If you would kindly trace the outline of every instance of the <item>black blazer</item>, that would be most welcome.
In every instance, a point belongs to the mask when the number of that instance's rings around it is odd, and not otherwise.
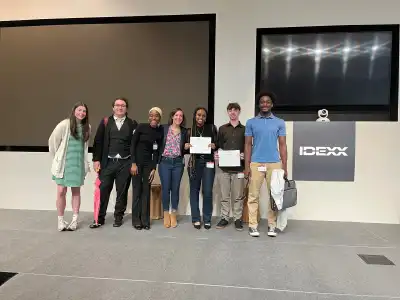
[[[189,150],[185,150],[184,147],[185,143],[187,143],[189,136],[188,138],[189,133],[187,128],[183,127],[181,127],[181,135],[180,146],[181,156],[185,156],[184,155],[189,153]],[[162,156],[163,153],[165,148],[168,132],[170,125],[166,124],[160,126],[164,127],[163,128],[163,138],[162,143],[160,148],[159,163],[161,162]]]
[[[101,170],[106,167],[108,161],[109,139],[109,135],[111,126],[115,124],[115,121],[113,116],[108,117],[107,125],[106,126],[104,118],[100,123],[97,129],[93,145],[93,157],[92,161],[100,161]],[[133,136],[133,134],[138,124],[135,120],[133,120],[126,116],[125,122],[129,125],[129,131],[131,134],[131,139]]]

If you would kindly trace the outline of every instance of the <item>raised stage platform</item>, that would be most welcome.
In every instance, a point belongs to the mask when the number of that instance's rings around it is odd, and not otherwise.
[[[18,273],[0,286],[0,300],[40,300],[94,299],[98,300],[125,299],[199,300],[210,299],[255,299],[292,300],[341,299],[345,300],[366,299],[400,299],[400,225],[390,225],[304,221],[290,221],[286,232],[275,238],[269,238],[266,234],[266,224],[262,222],[260,238],[253,238],[248,235],[246,226],[243,232],[236,232],[232,226],[223,230],[215,230],[215,225],[210,231],[193,229],[188,217],[183,217],[177,229],[164,229],[161,221],[154,221],[151,231],[136,231],[131,227],[129,214],[121,228],[113,228],[111,214],[105,227],[94,230],[87,228],[93,216],[87,212],[81,215],[81,228],[75,232],[57,232],[57,217],[55,211],[0,210],[0,272],[13,272]],[[359,254],[380,255],[385,257],[372,257],[372,262],[391,263],[396,265],[381,265],[367,264]],[[2,273],[4,279],[13,274]]]

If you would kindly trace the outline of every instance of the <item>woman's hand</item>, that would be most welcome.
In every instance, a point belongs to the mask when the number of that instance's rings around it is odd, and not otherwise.
[[[131,174],[134,176],[138,175],[138,169],[136,163],[133,163],[131,167]]]
[[[153,183],[152,182],[154,178],[155,172],[154,168],[150,173],[149,178],[149,183]]]
[[[211,149],[215,150],[216,149],[216,145],[213,143],[212,143],[207,146],[211,147]]]
[[[184,148],[186,150],[187,150],[191,147],[193,146],[189,143],[185,143]]]

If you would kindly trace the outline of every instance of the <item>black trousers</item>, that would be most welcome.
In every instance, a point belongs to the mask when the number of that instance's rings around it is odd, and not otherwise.
[[[131,176],[130,170],[131,166],[130,159],[109,159],[106,167],[100,171],[100,178],[101,182],[100,187],[100,201],[99,218],[98,216],[99,223],[104,223],[105,218],[111,192],[115,181],[117,195],[116,200],[114,215],[115,220],[121,221],[123,217],[126,210],[127,204],[127,199]]]
[[[152,168],[146,164],[138,165],[138,174],[132,177],[132,192],[133,196],[132,203],[132,226],[140,225],[145,226],[150,226],[150,197],[151,181],[150,183],[149,178]]]

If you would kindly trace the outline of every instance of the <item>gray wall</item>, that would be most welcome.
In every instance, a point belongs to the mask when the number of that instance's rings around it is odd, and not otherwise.
[[[89,105],[91,126],[95,129],[103,116],[111,114],[111,102],[116,97],[127,97],[130,101],[129,115],[139,121],[147,121],[147,114],[150,107],[159,106],[163,109],[165,117],[174,107],[181,107],[185,112],[190,124],[192,112],[196,105],[208,106],[208,22],[188,22],[183,23],[115,24],[93,25],[75,25],[5,28],[1,29],[0,44],[0,99],[2,110],[2,117],[0,121],[0,145],[14,145],[45,146],[52,130],[59,121],[68,116],[74,103],[81,100]]]

